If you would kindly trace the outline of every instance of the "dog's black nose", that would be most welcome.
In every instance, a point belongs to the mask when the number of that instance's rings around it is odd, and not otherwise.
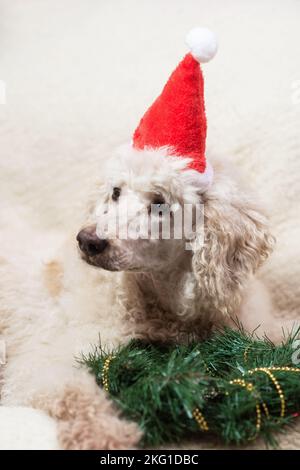
[[[104,239],[100,239],[97,235],[95,227],[87,227],[79,232],[76,238],[78,242],[80,250],[86,254],[91,257],[95,256],[99,254],[104,251],[108,244],[108,241]]]

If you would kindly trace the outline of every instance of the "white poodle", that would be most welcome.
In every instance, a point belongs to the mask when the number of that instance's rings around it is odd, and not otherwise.
[[[156,111],[156,119],[151,122],[152,131],[151,138],[162,130],[180,137],[182,146],[182,128],[188,136],[184,144],[190,150],[194,141],[195,159],[166,145],[144,146],[142,132],[147,116],[135,134],[135,146],[125,146],[107,158],[109,164],[91,198],[87,217],[77,237],[81,257],[88,263],[79,258],[74,234],[59,250],[54,236],[50,234],[39,237],[34,228],[24,228],[17,216],[12,228],[11,218],[1,245],[3,255],[0,259],[1,296],[0,333],[7,347],[7,363],[2,372],[1,403],[9,405],[29,405],[44,410],[57,419],[60,442],[64,448],[91,449],[104,448],[109,449],[134,447],[141,437],[137,425],[121,419],[117,411],[86,370],[78,367],[75,358],[98,343],[100,333],[102,343],[112,347],[133,337],[165,341],[183,341],[192,335],[202,340],[216,326],[233,323],[231,319],[237,317],[249,332],[265,333],[276,342],[281,338],[281,321],[274,321],[274,311],[266,287],[253,275],[272,251],[274,239],[269,233],[267,220],[252,195],[248,193],[247,182],[223,162],[211,157],[209,167],[204,156],[206,127],[203,97],[203,81],[198,62],[199,54],[207,60],[204,50],[198,47],[194,56],[188,54],[175,72],[182,81],[178,89],[184,89],[188,100],[178,100],[177,104],[189,103],[188,113],[179,115],[176,108],[177,90],[168,97],[173,116],[179,127],[171,132],[158,122],[165,109]],[[191,96],[195,103],[195,127],[191,126]],[[186,227],[187,212],[192,222],[188,230],[182,230],[182,236],[177,236],[177,229]],[[170,227],[169,237],[164,236],[164,223]],[[152,222],[156,222],[157,233],[152,237]],[[163,206],[171,208],[171,212],[160,210]],[[169,83],[177,85],[173,75]],[[215,47],[210,47],[210,54],[215,54]],[[176,217],[184,212],[184,220]]]
[[[273,239],[269,233],[266,219],[233,171],[228,171],[222,163],[213,160],[215,177],[212,186],[201,194],[191,169],[186,168],[187,160],[168,156],[162,151],[139,151],[124,146],[118,154],[111,156],[111,165],[104,179],[106,184],[97,186],[90,202],[87,222],[78,235],[82,257],[96,268],[89,267],[79,258],[75,241],[71,239],[53,257],[46,248],[56,246],[51,234],[39,241],[33,231],[23,232],[23,247],[15,247],[13,258],[1,260],[1,336],[7,344],[7,364],[3,371],[2,404],[28,405],[45,410],[57,419],[61,445],[65,448],[121,448],[132,447],[138,442],[140,433],[135,424],[121,420],[113,406],[96,385],[94,379],[84,370],[77,367],[75,358],[98,342],[100,333],[102,342],[110,346],[127,341],[130,336],[142,337],[151,340],[181,340],[192,333],[201,339],[216,325],[230,322],[230,316],[237,317],[250,332],[261,324],[259,330],[277,341],[281,334],[281,322],[275,322],[266,289],[253,275],[272,249]],[[130,208],[130,223],[141,214],[141,208],[165,202],[178,205],[204,203],[204,243],[197,244],[198,233],[194,234],[191,246],[194,250],[186,249],[187,239],[161,239],[119,238],[100,240],[96,234],[96,221],[100,232],[108,219],[116,219],[117,207],[121,208],[125,200]],[[143,217],[151,217],[151,211],[144,212]],[[41,263],[45,252],[49,261]],[[36,248],[32,254],[32,242]]]

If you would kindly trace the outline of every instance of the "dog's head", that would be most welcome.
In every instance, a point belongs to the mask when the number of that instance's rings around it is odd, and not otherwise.
[[[99,187],[86,224],[77,236],[80,251],[84,260],[94,266],[112,271],[169,272],[179,261],[186,260],[192,268],[201,288],[203,301],[221,311],[228,303],[228,299],[234,303],[247,277],[256,270],[267,257],[271,250],[273,239],[268,230],[266,219],[250,198],[222,168],[216,171],[213,184],[209,188],[205,188],[200,174],[188,168],[188,160],[167,156],[163,149],[158,151],[138,151],[130,148],[123,148],[112,160],[106,178],[106,184]]]

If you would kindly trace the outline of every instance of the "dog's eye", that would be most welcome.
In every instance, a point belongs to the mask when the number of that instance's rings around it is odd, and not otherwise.
[[[121,192],[121,189],[119,187],[115,187],[113,188],[112,199],[115,201],[117,201],[120,196]]]
[[[152,202],[152,205],[155,205],[160,207],[161,205],[165,204],[165,200],[164,199],[161,195],[156,195],[158,196],[155,196]]]
[[[165,204],[165,202],[164,198],[160,195],[156,195],[152,201],[150,206],[149,207],[149,212],[151,212],[151,208],[155,208],[156,210],[161,208],[161,206]],[[154,206],[156,207],[153,207]]]

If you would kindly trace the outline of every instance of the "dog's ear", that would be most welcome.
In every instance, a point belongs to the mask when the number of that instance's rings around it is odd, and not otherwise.
[[[200,286],[203,308],[208,311],[234,315],[239,304],[244,283],[251,274],[255,272],[271,252],[274,242],[274,238],[269,232],[267,220],[259,209],[255,208],[253,204],[245,198],[230,198],[224,199],[214,195],[212,197],[206,196],[206,202],[204,199],[204,238],[202,245],[195,240],[195,248],[193,258],[193,269]]]

